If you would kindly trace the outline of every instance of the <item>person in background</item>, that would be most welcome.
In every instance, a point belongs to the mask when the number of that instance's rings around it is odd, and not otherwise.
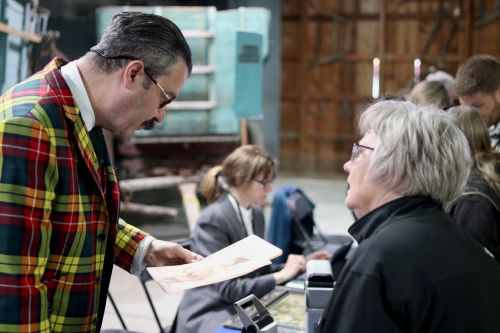
[[[435,81],[421,81],[415,85],[406,98],[406,100],[420,106],[432,106],[436,107],[440,109],[444,109],[448,107],[450,103],[448,93],[445,87],[441,82]]]
[[[262,148],[252,145],[245,145],[238,148],[225,158],[221,166],[217,166],[208,171],[201,183],[201,190],[210,205],[204,209],[191,236],[191,249],[202,255],[207,256],[248,236],[254,234],[263,238],[265,225],[262,207],[266,202],[267,195],[272,189],[272,184],[275,177],[275,162]],[[180,305],[176,320],[176,326],[171,332],[184,333],[198,333],[213,332],[236,314],[233,303],[251,294],[260,298],[275,288],[277,284],[282,284],[292,279],[305,269],[306,257],[292,254],[288,258],[283,268],[275,272],[268,266],[245,276],[220,283],[201,287],[186,291]],[[329,259],[327,252],[316,252],[307,257],[313,259]]]
[[[456,75],[456,92],[459,98],[460,104],[472,106],[476,108],[486,121],[489,129],[492,147],[497,151],[500,151],[500,63],[495,57],[488,55],[474,55],[466,60],[459,68]]]
[[[57,57],[42,70],[7,91],[0,98],[0,332],[99,332],[103,318],[108,287],[114,262],[125,270],[138,275],[148,266],[176,265],[200,260],[201,256],[184,249],[178,244],[158,240],[120,219],[118,182],[106,148],[101,129],[106,129],[115,134],[130,135],[137,128],[152,128],[155,123],[163,120],[165,108],[179,93],[192,68],[191,52],[182,34],[176,25],[165,17],[134,12],[126,12],[115,15],[100,42],[81,58],[69,63]]]
[[[471,154],[474,158],[473,168],[468,178],[464,191],[449,207],[449,211],[454,220],[460,225],[476,240],[490,251],[500,265],[500,153],[492,149],[486,123],[477,110],[469,106],[458,106],[451,108],[448,112],[453,118],[468,140]]]
[[[425,81],[432,82],[439,82],[445,86],[449,99],[449,106],[454,106],[459,104],[458,98],[457,98],[455,90],[456,86],[456,81],[454,77],[450,74],[444,71],[440,70],[436,70],[435,68],[430,68],[433,69],[425,78]]]
[[[492,257],[443,211],[443,207],[456,198],[462,191],[472,162],[466,138],[447,113],[434,108],[419,107],[410,102],[384,101],[369,106],[361,115],[359,121],[361,140],[353,145],[352,156],[344,165],[349,186],[345,201],[346,206],[353,210],[358,219],[349,229],[349,233],[358,241],[359,246],[348,259],[337,280],[330,300],[319,324],[320,333],[411,332],[452,332],[456,333],[477,332],[487,333],[500,332],[500,268]]]

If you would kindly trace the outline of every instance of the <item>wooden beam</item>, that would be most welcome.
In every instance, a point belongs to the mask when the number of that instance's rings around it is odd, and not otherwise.
[[[403,21],[407,20],[430,21],[435,21],[437,13],[433,12],[431,13],[386,13],[385,15],[387,20],[399,20]],[[340,12],[335,14],[344,18],[349,21],[355,20],[356,21],[376,21],[380,20],[381,13],[377,14],[359,13],[344,13]],[[314,13],[307,15],[307,19],[315,20],[328,21],[332,21],[332,16],[328,14]],[[299,15],[287,15],[282,17],[284,21],[296,21],[300,20]],[[451,14],[444,13],[442,17],[452,19],[455,17]]]
[[[132,213],[139,213],[147,215],[161,215],[173,217],[177,217],[179,211],[175,208],[168,207],[153,205],[148,205],[136,203],[128,202],[121,202],[121,212]]]
[[[41,43],[43,37],[39,35],[34,33],[17,29],[3,23],[0,23],[0,32],[1,32],[15,36],[22,38],[30,42],[37,43]]]
[[[379,57],[380,61],[379,74],[379,89],[381,97],[385,93],[384,82],[385,84],[384,75],[384,70],[386,58],[386,24],[387,20],[386,15],[386,0],[380,0],[379,23]]]
[[[240,141],[240,135],[236,134],[223,134],[221,135],[166,135],[144,136],[132,136],[130,139],[130,143],[139,145],[144,144],[154,145],[167,144],[196,144],[202,143],[206,144],[225,143],[231,143],[238,144]]]
[[[366,62],[370,63],[374,60],[372,59],[381,56],[378,54],[347,54],[342,57],[342,62]],[[384,59],[386,63],[391,62],[414,62],[416,55],[411,55],[395,54],[385,53]],[[451,62],[455,63],[464,61],[464,56],[459,54],[449,54],[439,58],[445,62]],[[291,62],[295,63],[296,61],[292,59],[283,58],[283,62]],[[492,54],[493,56],[496,54]]]
[[[469,57],[473,54],[473,37],[474,29],[473,25],[474,21],[474,5],[472,0],[466,0],[463,8],[466,11],[465,16],[465,24],[464,43],[465,47],[464,48],[464,53],[462,61]]]
[[[186,177],[180,176],[164,176],[162,177],[155,177],[141,178],[121,180],[119,183],[120,189],[126,192],[131,193],[136,191],[158,189],[162,189],[167,187],[176,186],[181,183],[186,181]]]
[[[310,95],[305,97],[304,100],[308,103],[318,103],[323,102],[327,103],[348,102],[360,102],[369,101],[372,97],[369,95],[350,94],[348,95],[334,95],[312,96]],[[297,99],[295,98],[282,98],[286,101],[291,101],[296,103]]]
[[[379,57],[379,54],[349,54],[344,56],[343,56],[339,63],[346,62],[367,62],[371,63],[375,57]],[[407,55],[391,54],[385,53],[384,58],[385,62],[393,62],[391,63],[400,62],[410,62],[412,63],[416,56],[414,55]],[[455,63],[459,63],[464,60],[464,56],[457,54],[451,54],[441,57],[440,59],[445,62]],[[295,63],[295,60],[291,59],[284,58],[282,62],[291,62]],[[494,56],[499,57],[499,54],[491,54]]]

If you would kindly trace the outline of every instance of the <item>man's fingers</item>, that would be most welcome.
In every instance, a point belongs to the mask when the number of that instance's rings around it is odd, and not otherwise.
[[[200,255],[194,252],[184,249],[184,255],[185,261],[189,263],[190,262],[195,262],[200,260],[204,258]]]

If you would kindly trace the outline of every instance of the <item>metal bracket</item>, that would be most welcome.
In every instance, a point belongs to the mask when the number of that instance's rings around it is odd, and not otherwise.
[[[277,333],[277,326],[269,312],[265,307],[255,295],[252,294],[234,303],[234,307],[240,319],[243,324],[244,328],[242,332],[251,333]],[[246,312],[243,308],[253,305],[257,313],[250,314]]]

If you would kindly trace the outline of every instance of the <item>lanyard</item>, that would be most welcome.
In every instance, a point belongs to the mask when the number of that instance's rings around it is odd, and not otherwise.
[[[243,229],[245,236],[248,236],[247,228],[246,227],[243,218],[239,202],[235,196],[231,193],[228,190],[228,194],[234,199],[236,203],[237,209],[239,215],[239,219],[243,228]]]

